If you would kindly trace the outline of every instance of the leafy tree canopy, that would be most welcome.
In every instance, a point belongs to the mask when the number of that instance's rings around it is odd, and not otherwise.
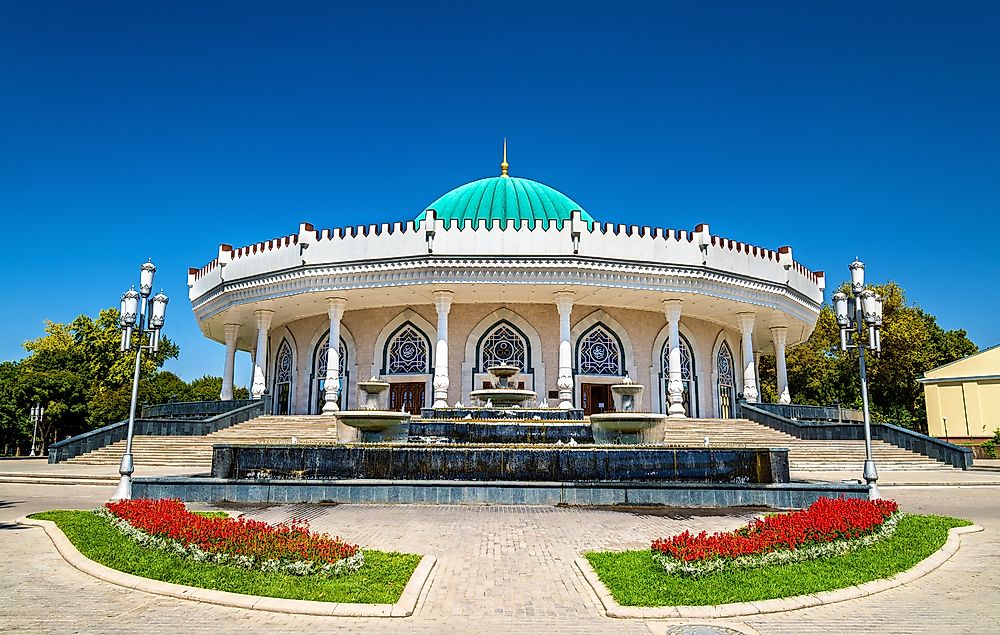
[[[96,319],[82,315],[67,324],[47,321],[41,336],[24,344],[28,356],[19,361],[0,363],[0,452],[28,451],[33,428],[29,414],[31,406],[39,403],[46,408],[44,422],[39,430],[39,448],[57,438],[63,438],[127,418],[136,356],[134,347],[139,335],[133,335],[133,350],[123,354],[120,349],[121,336],[116,309],[101,310]],[[138,402],[149,404],[170,401],[196,401],[217,399],[221,389],[221,378],[206,376],[187,383],[171,372],[159,370],[167,360],[179,357],[179,347],[166,337],[161,337],[159,352],[143,351]],[[236,389],[236,398],[244,398],[247,389]]]
[[[916,381],[928,370],[977,352],[977,346],[969,340],[964,330],[944,330],[938,325],[934,316],[915,305],[906,303],[904,291],[894,282],[871,287],[883,297],[882,353],[878,355],[866,354],[870,402],[873,418],[926,432],[926,413],[923,387]],[[823,306],[815,329],[808,340],[787,351],[787,366],[790,392],[795,403],[825,405],[839,402],[846,407],[861,407],[859,364],[857,350],[841,351],[839,347],[839,330],[832,307]],[[774,358],[766,355],[761,361],[762,399],[774,402],[777,398]]]

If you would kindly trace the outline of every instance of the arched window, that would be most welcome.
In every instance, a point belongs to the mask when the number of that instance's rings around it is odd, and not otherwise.
[[[291,388],[294,366],[292,349],[287,340],[282,340],[276,359],[274,387],[274,399],[273,410],[276,415],[286,415],[290,413],[291,395]]]
[[[387,374],[403,374],[428,373],[430,366],[429,341],[426,336],[409,323],[402,326],[390,339],[385,352],[385,368]]]
[[[690,344],[683,335],[679,335],[681,376],[684,391],[683,401],[686,417],[697,417],[697,397],[694,358]],[[661,353],[661,365],[664,384],[664,395],[667,395],[667,383],[669,379],[669,340],[664,343]],[[669,404],[665,399],[664,404],[664,413]]]
[[[577,349],[577,359],[578,373],[592,375],[604,375],[617,376],[622,375],[622,361],[624,357],[622,347],[617,338],[613,335],[602,325],[597,325],[581,337]]]
[[[479,368],[484,371],[494,366],[509,365],[517,366],[523,371],[527,371],[527,356],[528,346],[523,336],[507,323],[500,323],[481,340]]]
[[[326,335],[317,348],[318,353],[316,357],[313,380],[315,393],[314,394],[315,413],[321,413],[325,403],[325,390],[328,366],[329,344],[329,335]],[[348,382],[348,376],[347,372],[348,364],[346,342],[341,338],[339,346],[339,371],[338,375],[339,387],[337,404],[339,408],[343,409],[347,408],[347,398],[346,389]]]
[[[735,417],[736,398],[734,364],[731,350],[726,342],[722,342],[717,355],[716,366],[718,381],[719,414],[720,418],[726,419]]]

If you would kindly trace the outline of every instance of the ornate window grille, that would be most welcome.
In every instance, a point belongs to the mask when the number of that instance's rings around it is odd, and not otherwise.
[[[427,340],[421,333],[411,326],[406,326],[395,335],[388,346],[386,370],[390,374],[427,373],[429,368],[429,360]]]
[[[293,361],[291,348],[287,341],[283,341],[279,349],[277,360],[276,382],[278,384],[291,382],[293,370]]]
[[[733,356],[727,343],[723,342],[719,350],[716,361],[717,369],[720,418],[731,418],[735,416],[735,380]]]
[[[506,365],[518,366],[524,372],[527,368],[527,347],[523,338],[510,326],[501,324],[494,329],[483,341],[481,349],[481,369],[484,370],[495,366]]]
[[[696,416],[696,402],[694,359],[690,346],[686,339],[681,335],[679,340],[681,375],[684,388],[683,402],[685,407],[685,415],[690,416]],[[669,339],[664,345],[661,352],[661,365],[664,381],[669,381]]]
[[[601,327],[597,327],[587,333],[580,343],[578,349],[578,372],[582,374],[597,375],[609,375],[616,376],[622,374],[622,361],[623,355],[619,343],[608,331]]]
[[[293,374],[293,356],[291,347],[287,340],[283,340],[278,350],[276,365],[275,379],[274,414],[285,415],[290,413],[291,395],[291,385]]]
[[[317,362],[316,377],[323,378],[327,376],[329,345],[329,335],[324,340],[321,346],[321,350]],[[345,345],[342,339],[339,346],[339,371],[338,376],[341,377],[345,376],[346,363],[347,353]]]

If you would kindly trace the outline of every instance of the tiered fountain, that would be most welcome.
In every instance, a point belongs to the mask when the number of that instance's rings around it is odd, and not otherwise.
[[[537,395],[535,391],[517,388],[517,379],[521,369],[514,365],[499,365],[488,368],[487,371],[494,380],[492,388],[471,391],[470,396],[482,403],[501,408],[508,407],[520,407],[529,401],[534,401]]]
[[[340,423],[360,431],[359,440],[365,442],[386,442],[397,441],[406,442],[409,435],[409,422],[412,416],[408,412],[385,410],[383,394],[389,389],[390,384],[373,377],[370,381],[358,381],[358,387],[366,396],[364,409],[337,411],[336,417]]]
[[[661,426],[665,420],[665,415],[638,411],[637,407],[645,386],[633,382],[627,377],[620,382],[610,387],[615,402],[615,411],[606,413],[592,414],[590,418],[596,443],[607,443],[630,444],[659,441],[663,438]]]
[[[284,446],[214,445],[210,500],[256,500],[364,502],[446,502],[567,504],[721,504],[725,501],[765,501],[749,484],[788,482],[787,450],[762,448],[675,449],[662,444],[664,415],[638,411],[644,386],[625,380],[611,387],[617,411],[592,415],[588,422],[582,410],[535,405],[536,392],[517,387],[518,367],[500,366],[487,369],[496,382],[490,387],[470,393],[482,405],[422,409],[420,417],[385,409],[383,398],[390,385],[376,378],[357,384],[366,397],[364,408],[336,413],[340,423],[360,431],[357,442],[318,446],[296,445]],[[710,483],[731,485],[709,499],[699,492]],[[257,488],[262,474],[268,474],[266,497]],[[168,489],[150,491],[159,496],[177,493]]]

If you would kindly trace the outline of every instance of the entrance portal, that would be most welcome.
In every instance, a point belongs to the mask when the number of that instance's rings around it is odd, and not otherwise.
[[[392,383],[390,387],[389,410],[400,411],[407,412],[414,415],[420,415],[425,402],[425,389],[426,387],[424,382],[405,382],[401,383]]]
[[[581,383],[581,405],[585,416],[613,411],[613,404],[611,400],[610,386],[606,384]]]

